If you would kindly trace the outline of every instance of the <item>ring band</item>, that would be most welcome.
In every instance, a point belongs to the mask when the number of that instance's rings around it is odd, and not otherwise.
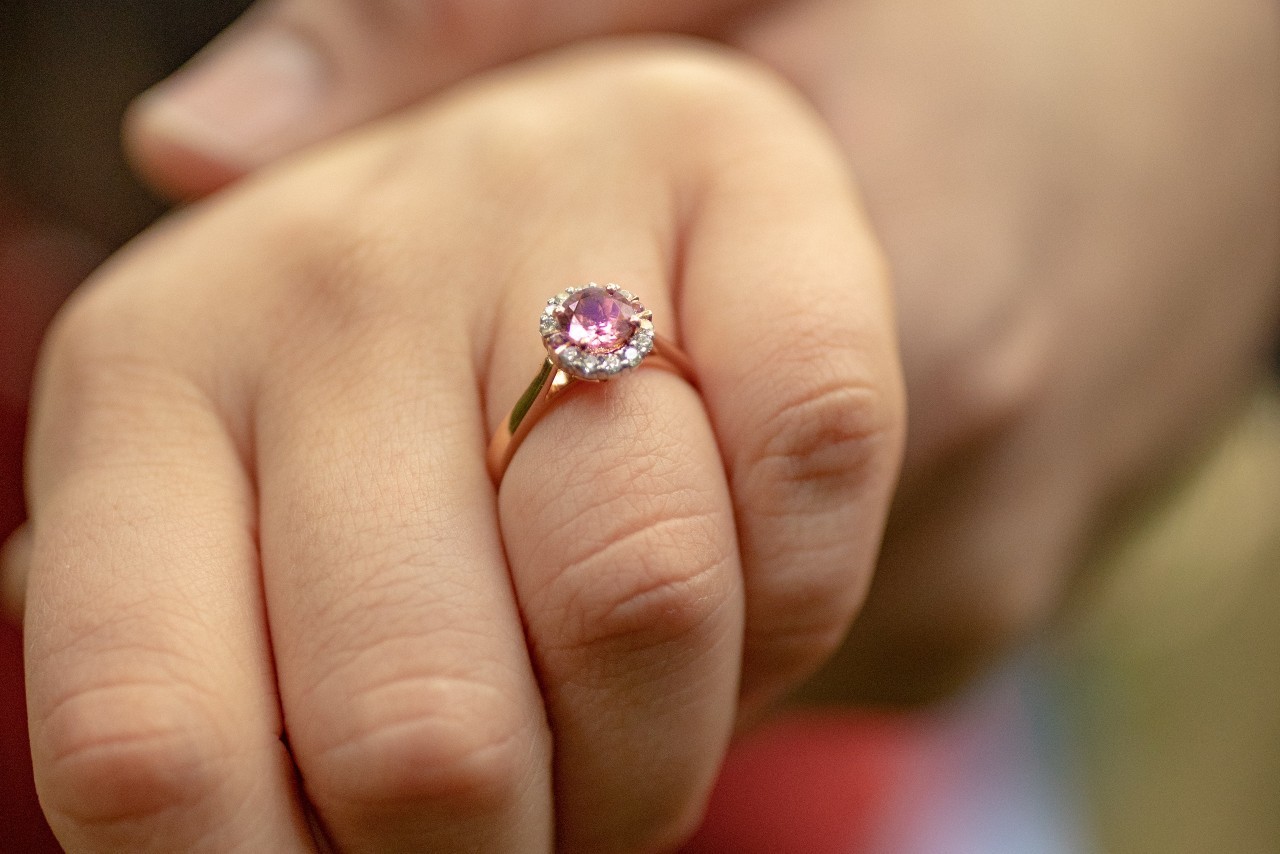
[[[697,386],[690,361],[675,345],[653,332],[652,314],[633,293],[612,284],[601,287],[593,283],[584,287],[570,288],[549,299],[540,319],[540,332],[548,354],[538,374],[501,423],[488,445],[487,464],[490,476],[497,485],[520,444],[537,421],[572,388],[616,378],[642,365],[664,369]]]

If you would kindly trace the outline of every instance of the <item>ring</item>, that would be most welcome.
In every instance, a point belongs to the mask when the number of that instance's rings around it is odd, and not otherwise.
[[[548,355],[538,373],[491,439],[487,455],[488,470],[495,484],[500,483],[511,458],[531,428],[565,394],[576,387],[614,379],[644,364],[678,374],[697,387],[689,359],[678,348],[654,332],[651,313],[634,294],[613,284],[602,286],[592,283],[584,287],[569,288],[549,299],[539,319],[539,330]]]

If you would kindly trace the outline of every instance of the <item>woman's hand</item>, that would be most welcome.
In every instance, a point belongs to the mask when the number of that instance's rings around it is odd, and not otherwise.
[[[670,846],[696,822],[736,719],[807,676],[841,640],[870,580],[903,439],[902,396],[884,271],[835,147],[805,108],[766,73],[701,49],[617,43],[543,60],[474,82],[441,100],[245,183],[158,226],[113,260],[73,299],[51,332],[41,364],[29,453],[30,555],[26,624],[32,744],[41,803],[70,851],[313,851],[308,813],[340,851],[645,851]],[[590,279],[623,282],[653,307],[659,331],[678,339],[695,364],[702,391],[652,368],[567,398],[530,433],[496,492],[483,464],[486,439],[541,363],[536,319],[548,295]]]
[[[243,57],[268,32],[300,33],[328,59],[328,85],[306,115],[234,151],[220,147],[232,117],[190,98],[185,113],[162,92],[141,102],[131,125],[133,147],[149,174],[166,186],[199,193],[299,145],[431,92],[476,68],[560,40],[626,27],[689,26],[764,58],[807,93],[840,138],[863,187],[872,223],[885,244],[900,303],[903,356],[913,409],[903,484],[869,607],[816,693],[843,700],[920,700],[952,688],[1048,619],[1062,601],[1075,570],[1123,500],[1144,489],[1199,442],[1259,372],[1276,329],[1280,239],[1280,12],[1272,0],[1137,0],[1067,4],[1018,0],[706,0],[684,3],[556,2],[459,3],[437,0],[368,4],[327,0],[299,19],[297,3],[263,4],[207,54],[224,69],[221,90],[208,65],[176,86],[234,108],[238,85],[256,85]]]

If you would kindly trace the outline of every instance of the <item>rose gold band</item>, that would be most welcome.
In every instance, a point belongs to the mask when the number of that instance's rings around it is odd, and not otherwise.
[[[487,455],[488,471],[495,484],[499,484],[514,454],[530,430],[552,406],[575,387],[597,384],[590,380],[581,379],[558,369],[548,357],[537,375],[502,422],[489,443]],[[659,368],[675,374],[696,386],[691,364],[685,354],[661,336],[654,336],[654,350],[641,362],[640,367]]]

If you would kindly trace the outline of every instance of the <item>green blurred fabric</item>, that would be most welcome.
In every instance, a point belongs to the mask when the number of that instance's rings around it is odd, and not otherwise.
[[[1280,851],[1280,390],[1272,384],[1262,389],[1219,442],[1166,499],[1135,525],[1088,573],[1086,589],[1074,604],[1057,650],[1071,699],[1072,738],[1078,746],[1091,822],[1105,854],[1275,854]]]

